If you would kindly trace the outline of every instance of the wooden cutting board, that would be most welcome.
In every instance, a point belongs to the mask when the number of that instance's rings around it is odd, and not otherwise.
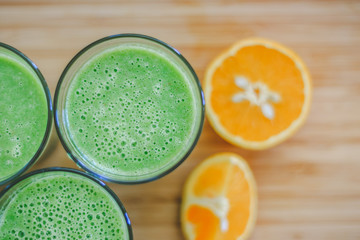
[[[182,187],[189,172],[200,162],[211,154],[226,151],[238,153],[247,159],[254,172],[257,181],[259,194],[259,212],[257,224],[251,239],[360,239],[360,20],[360,1],[227,1],[186,0],[178,1],[152,0],[118,1],[72,0],[54,1],[0,0],[0,40],[21,50],[36,63],[44,75],[53,94],[59,77],[66,64],[81,48],[102,37],[114,34],[132,32],[150,35],[169,43],[183,53],[195,69],[200,79],[204,76],[205,68],[209,61],[232,43],[244,37],[257,36],[273,39],[293,48],[306,62],[312,75],[314,88],[311,112],[306,123],[295,136],[281,145],[265,151],[248,151],[232,146],[221,139],[212,129],[206,120],[200,140],[190,157],[176,170],[160,180],[145,184],[128,186],[124,185],[108,184],[121,199],[129,213],[132,222],[135,239],[183,239],[179,222],[179,207]],[[31,170],[52,166],[77,167],[68,157],[56,137],[46,154]]]

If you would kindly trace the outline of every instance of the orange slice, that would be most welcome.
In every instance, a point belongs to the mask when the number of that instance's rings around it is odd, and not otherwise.
[[[181,207],[181,222],[183,231],[187,240],[242,240],[247,238],[250,234],[255,224],[257,209],[257,196],[255,180],[251,171],[244,159],[237,155],[232,153],[222,153],[211,156],[203,162],[190,174],[185,185]]]
[[[237,42],[213,61],[207,68],[203,85],[207,107],[206,111],[208,119],[217,133],[227,141],[237,146],[256,150],[269,148],[287,139],[303,124],[309,111],[311,96],[311,82],[309,73],[304,63],[294,52],[282,45],[265,39],[253,38]]]

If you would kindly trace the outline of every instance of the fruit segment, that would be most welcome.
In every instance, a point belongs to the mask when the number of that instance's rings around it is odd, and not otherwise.
[[[250,169],[247,164],[241,157],[231,153],[222,153],[209,158],[202,163],[192,172],[187,181],[185,186],[181,211],[182,225],[185,236],[190,240],[217,240],[236,239],[240,238],[245,239],[250,233],[255,223],[257,202],[257,198],[255,181]]]

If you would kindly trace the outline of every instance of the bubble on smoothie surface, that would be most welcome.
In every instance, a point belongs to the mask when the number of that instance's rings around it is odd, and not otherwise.
[[[162,166],[172,159],[182,148],[186,144],[190,137],[194,122],[194,99],[188,81],[179,70],[159,54],[142,48],[119,49],[115,48],[92,59],[80,72],[72,82],[71,91],[68,95],[66,108],[70,133],[76,146],[96,165],[108,172],[117,173],[131,172],[137,174],[145,173]]]
[[[108,193],[95,183],[73,174],[68,174],[65,176],[51,176],[32,182],[15,195],[5,210],[0,216],[0,239],[104,239],[126,239],[126,234],[124,230],[125,222],[120,209],[117,204]]]

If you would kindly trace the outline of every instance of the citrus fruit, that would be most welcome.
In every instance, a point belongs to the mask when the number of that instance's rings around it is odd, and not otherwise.
[[[255,224],[257,209],[257,196],[255,180],[251,171],[244,159],[237,155],[232,153],[221,153],[210,157],[193,170],[186,182],[184,189],[181,207],[181,221],[182,227],[185,237],[189,240],[242,240],[247,238],[250,234]]]
[[[207,104],[206,112],[209,121],[217,133],[227,141],[240,147],[257,150],[269,148],[283,141],[292,135],[304,122],[309,111],[311,96],[311,82],[309,73],[304,63],[294,52],[282,45],[269,40],[257,38],[251,38],[237,42],[212,61],[207,68],[203,84],[205,97]]]

